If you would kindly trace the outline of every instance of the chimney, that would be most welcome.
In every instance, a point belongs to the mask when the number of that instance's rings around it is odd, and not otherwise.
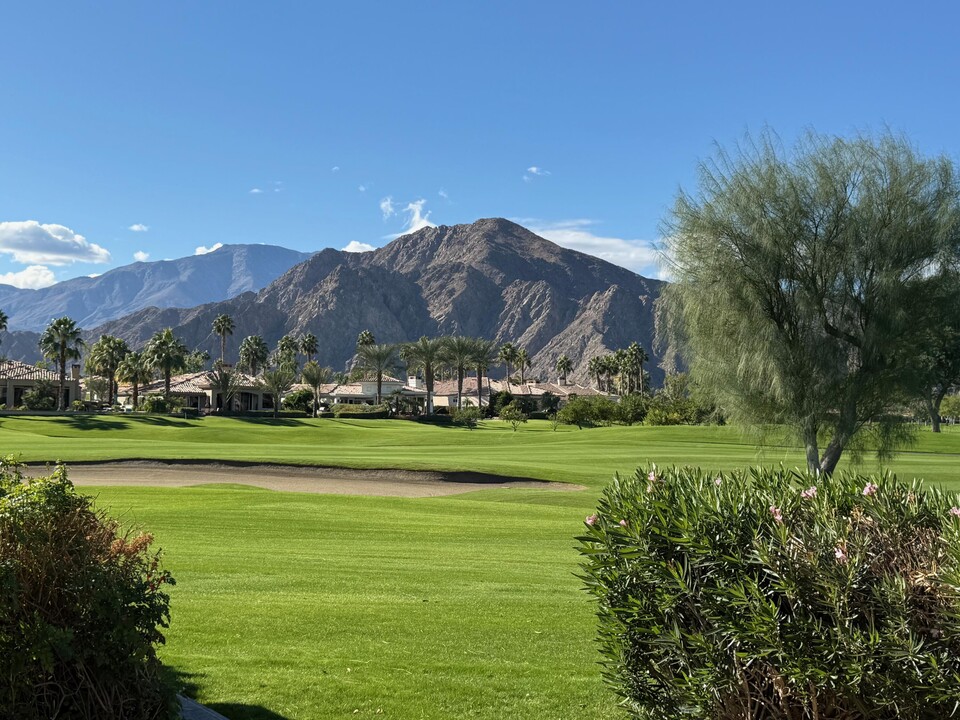
[[[418,376],[414,375],[408,375],[407,384],[408,387],[419,389],[422,387],[422,382]]]
[[[81,367],[80,364],[71,364],[71,380],[80,380],[80,371]]]

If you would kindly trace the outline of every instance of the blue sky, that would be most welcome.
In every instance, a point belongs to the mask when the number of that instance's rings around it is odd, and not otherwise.
[[[695,186],[697,161],[767,125],[789,143],[807,128],[837,135],[888,128],[907,134],[922,151],[959,156],[960,11],[951,3],[817,2],[794,3],[488,2],[347,3],[125,2],[6,3],[0,11],[4,37],[0,45],[0,281],[33,287],[130,263],[183,256],[224,243],[271,243],[302,250],[380,246],[392,236],[427,222],[450,225],[496,215],[516,219],[556,241],[654,276],[657,271],[652,245],[678,188]]]

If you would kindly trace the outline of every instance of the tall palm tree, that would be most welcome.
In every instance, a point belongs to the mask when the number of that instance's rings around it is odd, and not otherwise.
[[[269,348],[261,336],[256,335],[252,335],[245,338],[241,343],[239,350],[240,365],[249,370],[251,375],[256,376],[260,368],[266,363],[269,356]]]
[[[278,417],[282,397],[292,386],[296,377],[295,371],[288,365],[282,365],[273,369],[264,370],[257,380],[258,384],[262,391],[271,396],[273,400],[273,412],[274,418]]]
[[[427,401],[426,410],[427,414],[433,414],[433,395],[436,370],[443,362],[445,348],[443,340],[439,338],[429,338],[423,335],[417,342],[407,343],[401,347],[400,354],[403,360],[407,362],[409,367],[423,369],[424,377],[427,393]]]
[[[516,362],[520,375],[520,380],[521,384],[525,384],[525,370],[531,367],[531,361],[527,351],[524,347],[517,350],[516,357]]]
[[[141,352],[129,352],[117,367],[117,376],[121,381],[132,384],[132,402],[134,411],[139,407],[139,389],[140,385],[148,383],[153,379],[153,369]]]
[[[359,367],[363,370],[375,374],[377,382],[377,404],[382,403],[382,383],[383,375],[393,370],[397,364],[397,346],[392,344],[366,344],[357,346],[357,355],[359,362]]]
[[[572,371],[572,363],[568,356],[564,354],[561,354],[556,363],[556,368],[561,384],[566,384],[567,377],[568,373]]]
[[[495,353],[496,345],[495,341],[478,338],[474,338],[472,344],[471,363],[476,372],[478,400],[478,406],[482,406],[482,382],[484,373],[488,370],[490,365],[495,361]]]
[[[168,327],[155,333],[148,342],[144,351],[145,359],[150,365],[163,374],[164,380],[164,399],[169,403],[171,374],[182,369],[186,363],[187,347],[180,339],[174,336],[172,329]]]
[[[313,360],[313,356],[317,354],[319,349],[317,337],[311,333],[306,333],[300,337],[299,342],[300,352],[306,356],[307,362],[311,362]]]
[[[511,342],[506,342],[501,347],[498,353],[498,359],[504,364],[506,371],[506,379],[508,390],[510,385],[510,378],[512,371],[512,366],[517,358],[517,350]]]
[[[6,313],[0,310],[0,332],[7,330],[8,324],[9,319]]]
[[[603,386],[604,360],[603,356],[593,356],[588,362],[588,371],[596,380],[598,391],[603,391]]]
[[[226,338],[233,335],[235,328],[235,323],[231,316],[224,314],[219,314],[213,322],[212,326],[213,332],[220,337],[221,354],[220,361],[225,363]]]
[[[457,380],[457,407],[462,409],[462,391],[466,368],[471,366],[473,358],[473,338],[458,336],[444,337],[444,362],[455,371]]]
[[[293,335],[286,334],[279,340],[273,356],[273,364],[276,366],[289,366],[296,376],[297,370],[297,355],[299,351],[299,342]]]
[[[635,388],[641,395],[644,391],[643,375],[644,377],[643,364],[650,360],[644,348],[634,341],[626,350],[627,364],[631,380],[631,393]]]
[[[87,361],[87,366],[92,373],[106,376],[109,384],[108,395],[108,400],[111,405],[116,402],[117,392],[116,373],[121,362],[130,351],[126,342],[120,338],[108,335],[101,335],[98,341],[91,346]]]
[[[64,410],[64,391],[66,376],[66,366],[67,360],[76,360],[80,358],[84,343],[81,337],[81,330],[71,318],[65,316],[51,321],[41,336],[39,343],[40,350],[45,357],[56,363],[59,371],[59,379],[57,405],[58,412]]]
[[[321,367],[317,362],[310,360],[304,366],[301,372],[302,378],[305,383],[310,386],[313,391],[313,416],[317,418],[321,387],[330,381],[332,374],[331,368],[325,367]]]

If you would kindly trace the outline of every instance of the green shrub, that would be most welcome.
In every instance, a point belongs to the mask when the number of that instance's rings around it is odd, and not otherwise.
[[[373,405],[334,404],[333,409],[334,418],[347,417],[359,419],[379,419],[388,418],[390,414],[389,407],[385,404]]]
[[[574,396],[557,412],[559,421],[566,424],[575,424],[579,427],[609,424],[618,420],[618,405],[605,396],[592,396],[588,397]]]
[[[528,420],[528,415],[525,413],[520,405],[514,402],[507,405],[500,410],[499,417],[502,421],[508,422],[512,427],[513,431],[517,431],[520,424],[525,424]]]
[[[141,410],[147,413],[156,414],[164,414],[176,412],[184,407],[184,398],[172,395],[168,401],[160,394],[149,394],[141,400]]]
[[[312,390],[308,389],[300,389],[287,394],[282,401],[282,409],[290,411],[300,411],[305,413],[312,414],[313,412],[314,395]]]
[[[469,406],[453,411],[452,420],[454,424],[471,429],[475,429],[479,421],[483,417],[483,413],[480,408],[473,406]]]
[[[76,493],[62,465],[49,477],[25,481],[18,466],[7,457],[0,464],[0,678],[0,717],[22,720],[126,718],[133,720],[178,717],[175,694],[163,681],[154,645],[165,642],[160,629],[167,627],[169,598],[164,588],[174,582],[167,572],[159,569],[159,553],[150,552],[151,535],[123,533],[116,522],[93,509],[91,498]]]
[[[758,470],[719,475],[698,470],[652,468],[608,486],[580,541],[586,587],[598,602],[600,645],[607,678],[634,717],[708,720],[752,717],[772,720],[846,718],[853,720],[930,719],[956,716],[960,692],[960,512],[940,491],[902,483],[891,476],[839,475],[827,480],[796,472]]]
[[[634,393],[622,397],[616,407],[617,411],[616,413],[617,421],[624,424],[631,425],[643,422],[647,415],[649,404],[649,398],[645,395]]]

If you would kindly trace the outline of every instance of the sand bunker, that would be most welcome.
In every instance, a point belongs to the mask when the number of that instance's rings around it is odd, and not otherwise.
[[[447,472],[391,470],[368,470],[213,462],[116,461],[101,463],[68,463],[69,478],[77,485],[177,487],[212,484],[243,484],[271,490],[325,494],[339,494],[419,498],[459,494],[473,491],[500,488],[519,488],[567,491],[584,490],[584,486],[566,483],[547,482],[467,472]],[[33,465],[26,471],[31,475],[44,474],[47,468]]]

